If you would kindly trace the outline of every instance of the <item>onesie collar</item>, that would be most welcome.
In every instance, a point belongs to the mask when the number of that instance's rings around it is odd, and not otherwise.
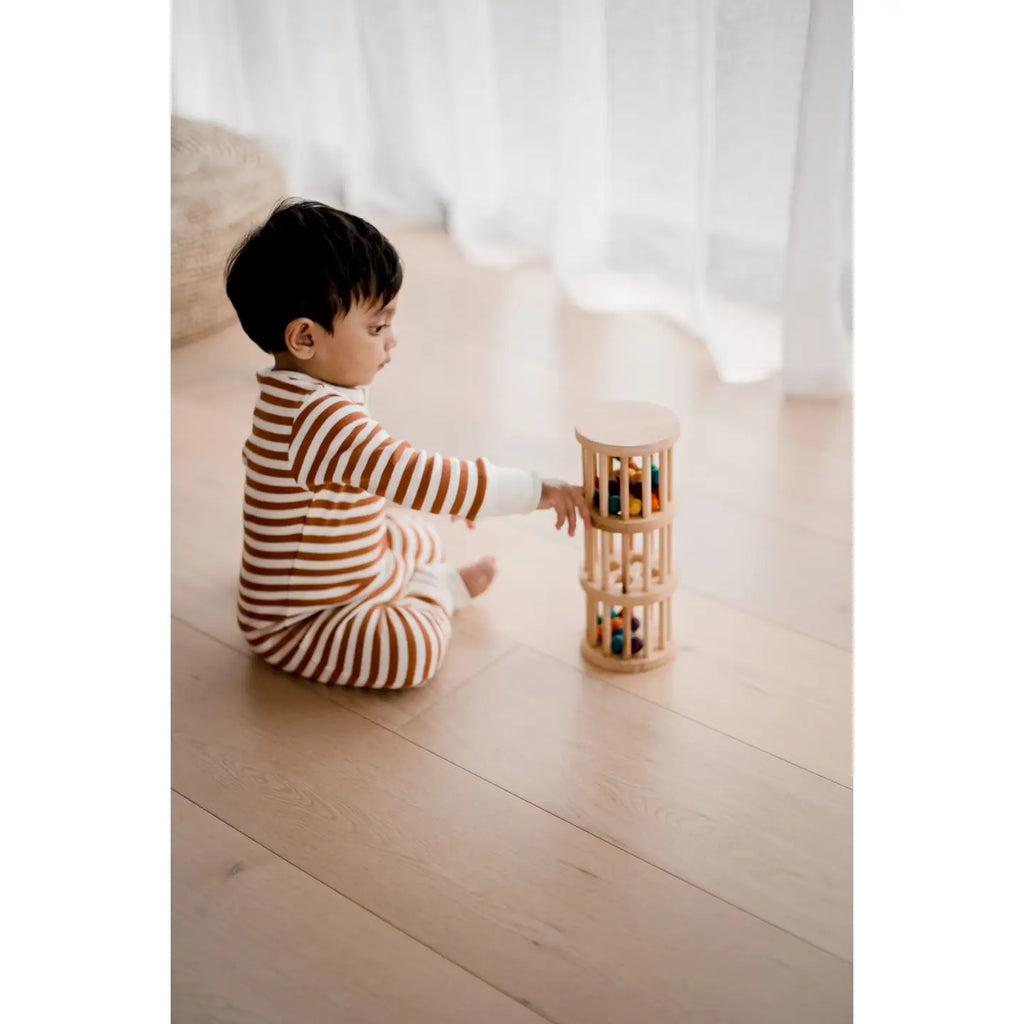
[[[258,379],[271,379],[288,380],[311,389],[323,389],[336,394],[346,399],[363,405],[367,405],[367,386],[349,387],[335,385],[299,371],[284,369],[277,369],[272,366],[257,372]]]

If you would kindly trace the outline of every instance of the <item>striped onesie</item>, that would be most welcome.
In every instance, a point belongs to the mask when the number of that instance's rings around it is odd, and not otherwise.
[[[430,526],[402,516],[387,504],[433,513],[475,517],[532,512],[540,500],[541,483],[536,473],[493,465],[484,459],[466,461],[418,452],[406,442],[394,439],[368,414],[365,389],[339,387],[296,371],[269,369],[256,374],[261,390],[254,410],[252,431],[245,444],[244,539],[238,598],[238,623],[250,647],[270,664],[318,682],[359,687],[405,687],[422,685],[438,671],[451,635],[451,616],[470,599],[458,570],[443,561],[439,537]]]

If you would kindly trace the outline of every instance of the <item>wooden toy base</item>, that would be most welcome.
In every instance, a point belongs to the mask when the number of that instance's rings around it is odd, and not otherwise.
[[[623,673],[635,673],[653,669],[669,662],[675,656],[675,646],[670,644],[660,650],[653,650],[647,658],[642,653],[626,658],[621,655],[605,654],[601,645],[591,645],[585,639],[581,646],[581,652],[585,661],[594,666],[609,671]]]

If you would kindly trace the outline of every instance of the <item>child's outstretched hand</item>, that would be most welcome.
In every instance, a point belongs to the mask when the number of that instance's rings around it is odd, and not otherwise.
[[[577,513],[582,518],[585,528],[590,528],[590,511],[585,499],[582,486],[571,485],[564,481],[555,479],[543,479],[541,497],[538,506],[539,510],[552,509],[556,511],[556,529],[560,529],[568,521],[568,536],[575,536]]]

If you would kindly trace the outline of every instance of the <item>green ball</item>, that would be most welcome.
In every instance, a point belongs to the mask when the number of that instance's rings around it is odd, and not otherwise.
[[[608,501],[609,515],[619,515],[621,510],[621,502],[619,494],[610,494]]]

